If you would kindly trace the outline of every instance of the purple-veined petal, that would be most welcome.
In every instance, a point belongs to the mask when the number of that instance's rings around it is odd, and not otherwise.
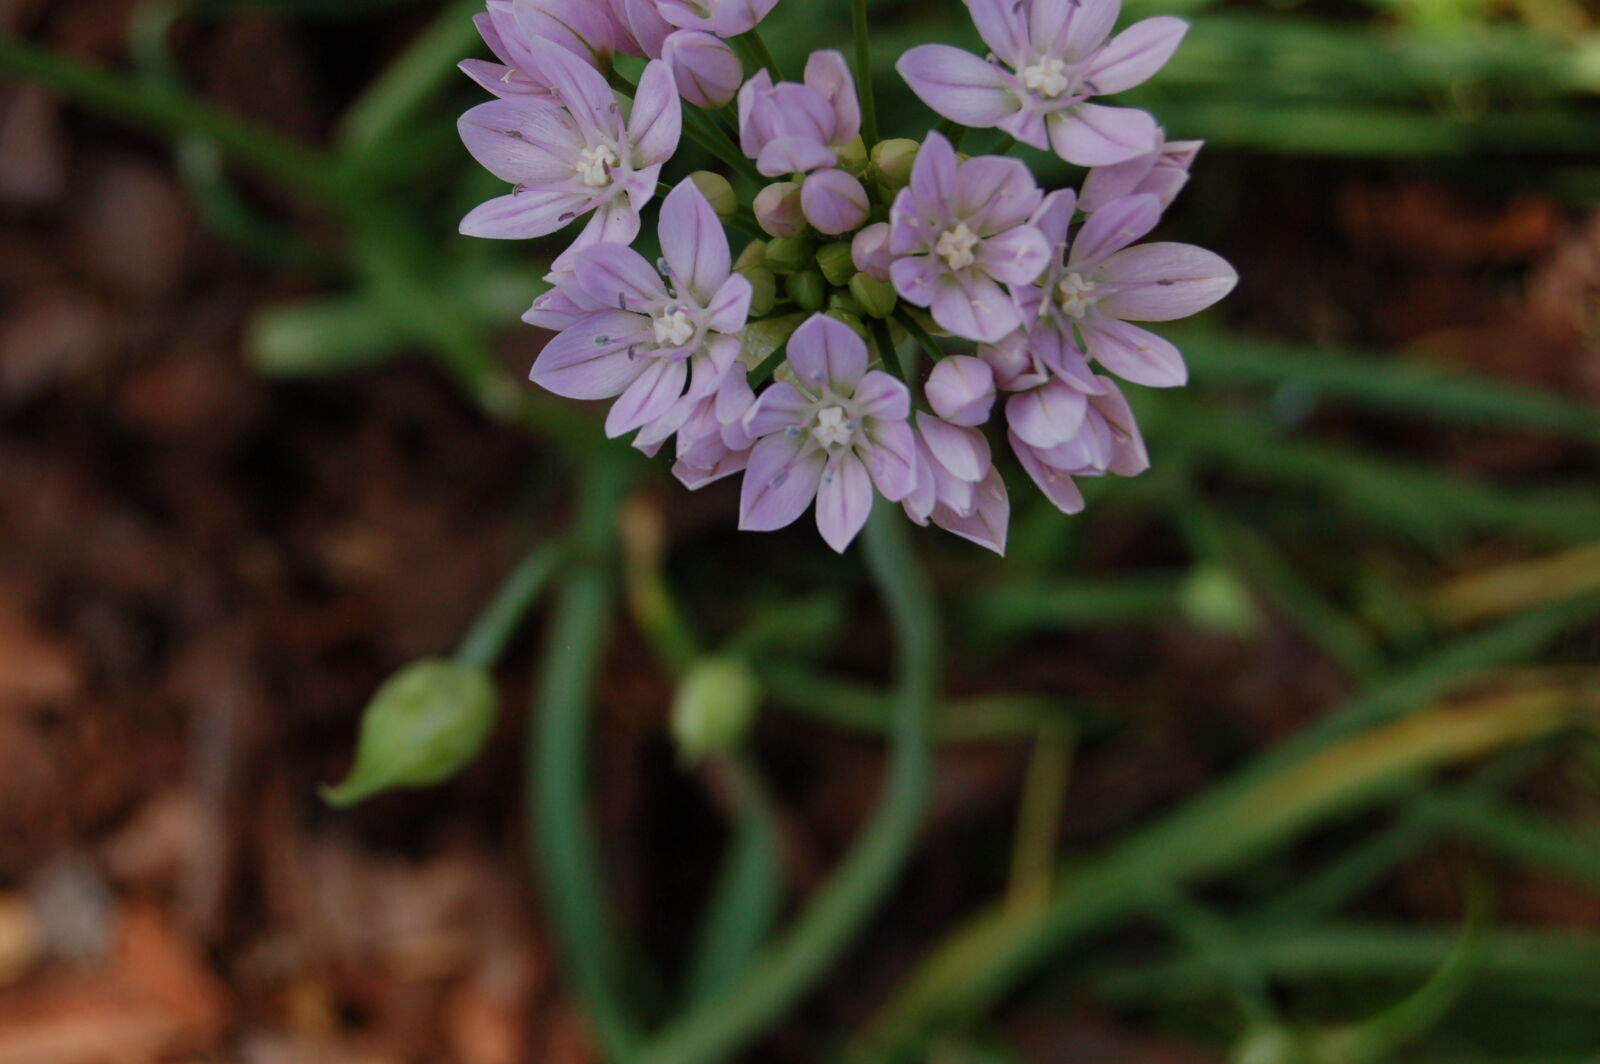
[[[1015,0],[969,0],[969,12],[982,39],[996,56],[1014,69],[1025,65],[1028,47],[1026,27],[1020,13],[1021,9]]]
[[[771,109],[764,104],[774,86],[770,74],[763,68],[744,83],[737,96],[741,152],[749,158],[756,158],[766,143],[776,135]]]
[[[628,123],[628,138],[631,145],[635,170],[665,163],[676,151],[681,137],[682,115],[676,82],[668,63],[653,59],[646,67],[641,77]]]
[[[1037,453],[1037,457],[1045,464],[1069,474],[1087,476],[1102,476],[1107,472],[1113,458],[1114,448],[1111,431],[1104,418],[1092,412],[1085,420],[1080,430],[1070,439]]]
[[[483,89],[498,97],[514,96],[526,92],[538,92],[541,87],[526,78],[519,77],[519,72],[513,68],[503,64],[475,58],[469,58],[458,63],[458,68]]]
[[[700,351],[690,358],[691,375],[689,388],[686,394],[698,399],[710,399],[719,390],[723,380],[731,372],[741,350],[741,344],[736,336],[712,336],[702,343]]]
[[[742,420],[745,431],[753,438],[761,438],[804,425],[811,413],[813,401],[792,384],[780,381],[772,384],[762,392],[744,414]]]
[[[1141,186],[1154,168],[1159,157],[1159,152],[1151,151],[1120,163],[1092,168],[1084,180],[1080,202],[1085,211],[1091,213],[1116,200],[1142,191]]]
[[[927,453],[925,445],[918,442],[914,464],[915,482],[913,489],[902,501],[904,511],[913,522],[924,527],[928,524],[937,501],[937,494],[931,457]]]
[[[587,297],[606,307],[630,311],[638,314],[653,315],[670,297],[660,276],[642,256],[631,248],[618,244],[598,244],[582,252],[575,260],[575,281]]]
[[[1013,285],[1033,285],[1051,262],[1050,243],[1040,231],[1030,226],[1019,226],[982,242],[978,248],[977,261],[988,275],[1001,282]]]
[[[1077,194],[1070,188],[1050,193],[1044,199],[1031,220],[1031,224],[1045,236],[1057,258],[1064,255],[1077,205]]]
[[[1108,203],[1086,219],[1073,243],[1067,264],[1080,272],[1090,270],[1108,256],[1121,250],[1150,232],[1158,223],[1162,214],[1160,203],[1154,196],[1134,195]]]
[[[586,141],[618,143],[622,140],[623,128],[620,109],[615,96],[603,76],[593,67],[565,48],[543,39],[534,38],[530,49],[535,67],[557,90],[559,99],[572,116]]]
[[[1133,413],[1124,395],[1110,379],[1102,378],[1105,393],[1092,399],[1091,403],[1104,419],[1112,432],[1114,455],[1109,467],[1110,472],[1126,477],[1139,475],[1150,467],[1150,461],[1145,444]]]
[[[1032,448],[1011,432],[1008,437],[1013,450],[1024,469],[1050,502],[1063,513],[1074,514],[1081,512],[1085,505],[1083,497],[1070,475],[1042,463]]]
[[[1053,380],[1038,388],[1013,396],[1007,403],[1007,418],[1011,431],[1025,442],[1036,448],[1047,449],[1072,439],[1082,427],[1088,411],[1087,397],[1063,381]]]
[[[674,276],[687,291],[699,305],[706,306],[729,276],[731,268],[731,256],[726,233],[715,212],[691,178],[686,178],[668,194],[662,204],[659,232],[663,255]]]
[[[565,227],[587,209],[588,198],[575,192],[556,189],[527,189],[487,201],[468,213],[459,225],[462,235],[496,239],[527,239],[548,235]]]
[[[1089,355],[1114,374],[1130,382],[1151,387],[1178,387],[1187,383],[1187,370],[1180,352],[1171,342],[1140,327],[1100,315],[1093,315],[1084,321],[1083,330]]]
[[[802,173],[833,166],[837,161],[836,153],[819,140],[806,136],[780,136],[768,142],[761,150],[757,158],[757,170],[766,177],[775,177],[792,173]]]
[[[1042,201],[1043,195],[1026,165],[1020,160],[994,156],[979,156],[960,164],[957,179],[957,193],[953,207],[955,217],[965,220],[973,231],[985,236],[995,234],[1027,222]]]
[[[987,439],[977,429],[960,427],[923,412],[917,414],[917,428],[935,460],[954,477],[965,482],[977,482],[986,475],[992,464],[992,457]]]
[[[707,308],[706,326],[717,333],[735,334],[744,328],[748,320],[753,294],[753,289],[748,279],[740,274],[732,274],[714,294]]]
[[[841,149],[852,141],[861,133],[861,110],[853,76],[843,55],[836,51],[814,51],[808,59],[803,83],[819,93],[828,103],[833,113],[832,133],[828,143]]]
[[[1203,310],[1226,296],[1237,283],[1237,274],[1228,262],[1210,251],[1183,243],[1159,242],[1127,248],[1104,259],[1095,274],[1116,286],[1113,292],[1099,300],[1099,309],[1109,317],[1141,321],[1167,321],[1183,318]]]
[[[663,415],[682,397],[689,370],[684,359],[649,359],[645,370],[627,388],[612,407],[606,420],[605,431],[608,438],[615,438],[635,429]]]
[[[879,280],[890,281],[890,267],[893,261],[890,245],[891,228],[888,223],[880,222],[868,226],[856,233],[852,241],[852,260],[857,270]]]
[[[816,516],[817,526],[825,542],[836,551],[842,553],[865,525],[873,505],[872,485],[866,466],[852,453],[846,452],[834,456],[828,463],[822,476],[816,499]]]
[[[902,214],[926,213],[930,218],[949,218],[952,204],[958,195],[959,168],[956,154],[949,140],[935,131],[927,137],[913,166],[910,183],[897,199],[895,209]],[[939,235],[935,233],[925,236],[930,242]],[[904,253],[896,242],[894,249],[897,254]]]
[[[619,6],[623,21],[644,55],[653,58],[661,58],[665,40],[675,29],[661,16],[657,8],[656,0],[614,0],[613,7]]]
[[[1009,497],[1002,477],[997,469],[991,467],[987,475],[974,489],[974,504],[969,513],[961,514],[948,507],[936,505],[932,518],[941,528],[1003,556],[1005,552],[1010,512]]]
[[[781,433],[763,438],[751,449],[741,491],[739,528],[743,531],[770,531],[790,525],[814,500],[828,456],[805,434],[792,438]]]
[[[885,372],[874,370],[866,373],[856,387],[854,398],[863,417],[903,421],[910,416],[911,403],[909,390],[903,382]]]
[[[1021,315],[1015,304],[996,281],[969,270],[967,277],[941,274],[937,279],[931,309],[935,321],[948,332],[982,343],[998,342],[1022,325]]]
[[[897,259],[891,265],[890,270],[892,282],[901,297],[918,307],[930,307],[939,289],[939,282],[943,274],[943,265],[932,255],[923,255]]]
[[[759,24],[774,7],[778,0],[714,0],[715,15],[713,28],[719,37],[732,38],[748,32]]]
[[[661,48],[661,57],[673,73],[679,92],[683,99],[696,106],[711,109],[721,108],[734,99],[743,81],[743,68],[741,60],[725,42],[709,33],[693,30],[676,30],[666,38]]]
[[[1110,40],[1094,57],[1087,70],[1088,81],[1097,95],[1118,93],[1142,83],[1159,71],[1173,55],[1188,30],[1188,23],[1171,15],[1140,20]]]
[[[600,205],[568,250],[575,254],[590,247],[613,244],[626,246],[632,243],[639,233],[642,223],[637,210],[627,197],[615,197]]]
[[[645,370],[646,362],[629,357],[629,343],[647,337],[648,321],[636,315],[618,311],[602,311],[585,317],[552,339],[543,349],[532,367],[530,380],[555,394],[574,399],[603,399],[619,395]]]
[[[896,68],[917,96],[933,111],[960,124],[976,128],[992,127],[1021,108],[1020,101],[1011,90],[1003,72],[977,56],[948,45],[928,44],[913,48],[901,57]]]
[[[458,119],[458,130],[463,142],[476,161],[497,177],[512,184],[541,186],[567,182],[574,176],[574,163],[582,149],[582,142],[565,110],[544,98],[526,97],[517,99],[497,99],[472,107]]]
[[[916,437],[908,422],[901,420],[870,419],[866,425],[867,447],[857,446],[863,454],[873,481],[882,495],[891,502],[901,502],[917,488],[916,449]]]
[[[840,235],[854,231],[867,220],[870,207],[867,191],[858,179],[843,170],[829,168],[810,173],[802,187],[802,208],[805,218],[820,232],[830,235]]]
[[[1037,360],[1051,371],[1078,390],[1090,395],[1097,394],[1102,390],[1097,377],[1069,327],[1052,319],[1041,323],[1029,335],[1029,343]]]
[[[1082,102],[1067,110],[1050,115],[1047,121],[1052,149],[1063,159],[1076,165],[1091,167],[1118,163],[1148,152],[1160,132],[1155,120],[1147,111]]]
[[[1041,150],[1050,150],[1049,136],[1045,115],[1031,110],[1020,110],[997,123],[998,128],[1018,141]]]
[[[512,6],[519,37],[530,42],[551,42],[592,67],[608,62],[616,46],[615,29],[607,4],[586,0],[517,0]]]
[[[866,372],[869,358],[865,342],[848,326],[823,314],[816,314],[800,326],[790,338],[787,350],[787,360],[804,388],[817,395],[822,394],[824,387],[840,398],[850,397]]]
[[[1083,0],[1076,2],[1069,1],[1071,8],[1061,49],[1058,53],[1069,62],[1080,62],[1106,42],[1111,33],[1121,9],[1121,0]]]
[[[981,359],[969,356],[953,355],[943,359],[934,366],[924,387],[925,396],[939,417],[953,425],[975,427],[987,423],[996,395],[994,374],[990,366]]]

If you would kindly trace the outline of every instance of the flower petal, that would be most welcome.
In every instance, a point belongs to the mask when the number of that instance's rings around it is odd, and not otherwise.
[[[706,325],[710,330],[732,336],[744,328],[748,320],[753,294],[753,288],[748,278],[740,274],[731,274],[716,292],[707,307]]]
[[[856,388],[854,397],[862,416],[885,420],[905,420],[910,416],[911,402],[909,390],[903,382],[885,372],[874,370],[865,374]]]
[[[987,439],[976,429],[959,427],[920,411],[917,416],[917,427],[933,458],[956,479],[971,483],[982,480],[992,466],[992,458]]]
[[[518,185],[551,185],[569,181],[574,175],[573,161],[581,150],[582,143],[566,110],[542,97],[520,97],[494,100],[470,108],[458,121],[458,130],[465,146],[479,164],[502,180]]]
[[[770,141],[762,148],[757,157],[757,170],[766,177],[774,177],[794,173],[802,173],[833,166],[837,161],[837,154],[819,140],[809,136],[780,136]]]
[[[865,449],[871,475],[880,493],[893,502],[901,501],[915,491],[918,485],[916,436],[907,421],[871,419],[865,428],[871,446]]]
[[[1084,510],[1084,499],[1070,475],[1042,463],[1032,448],[1012,433],[1008,437],[1013,450],[1024,469],[1050,502],[1062,512],[1068,514],[1075,514]]]
[[[1031,220],[1031,224],[1041,232],[1059,257],[1064,256],[1072,223],[1077,207],[1077,196],[1074,190],[1069,188],[1050,193],[1044,199]]]
[[[677,30],[667,36],[661,48],[661,56],[673,73],[679,92],[684,100],[698,107],[712,109],[721,108],[734,99],[743,81],[743,63],[727,43],[709,33],[693,30]]]
[[[459,225],[462,235],[499,239],[527,239],[548,235],[563,228],[588,209],[588,198],[574,192],[555,189],[527,189],[490,200],[469,212]]]
[[[1004,481],[997,469],[992,467],[974,491],[974,505],[968,514],[961,514],[947,506],[936,506],[933,513],[933,521],[945,530],[1004,556],[1010,512],[1009,498]]]
[[[861,133],[861,108],[851,70],[843,55],[837,51],[825,50],[812,53],[807,62],[804,77],[804,84],[819,93],[828,103],[833,113],[833,126],[829,144],[838,147],[844,147]]]
[[[1150,232],[1161,219],[1162,209],[1158,198],[1148,195],[1137,195],[1122,198],[1106,205],[1087,218],[1073,244],[1067,265],[1082,271],[1090,270],[1108,256],[1121,250]]]
[[[858,179],[843,170],[830,168],[810,174],[802,187],[802,208],[805,218],[820,232],[829,235],[841,235],[858,229],[868,218],[870,203],[866,189]]]
[[[610,410],[605,425],[606,436],[616,438],[664,415],[683,395],[688,373],[687,362],[682,359],[649,359],[645,370],[628,387]]]
[[[604,306],[646,315],[654,315],[661,305],[670,299],[660,276],[638,252],[619,244],[599,244],[584,251],[575,259],[575,279],[582,292],[589,298]]]
[[[916,47],[905,53],[897,63],[897,69],[916,95],[931,109],[942,116],[969,127],[982,128],[992,127],[1021,108],[1020,102],[1010,88],[1002,70],[976,56],[949,45],[929,44]]]
[[[665,163],[676,151],[681,137],[682,113],[676,81],[669,64],[655,59],[647,65],[640,79],[628,125],[628,139],[631,144],[635,170]]]
[[[699,306],[707,306],[731,273],[731,256],[726,232],[712,207],[692,179],[686,178],[668,194],[662,204],[659,228],[660,242],[664,257],[680,287],[679,296],[691,296]]]
[[[842,553],[859,533],[870,515],[873,503],[872,485],[866,466],[852,453],[845,452],[830,460],[822,476],[816,500],[816,523],[824,541],[837,552]]]
[[[1014,0],[969,0],[969,12],[983,41],[1002,60],[1014,69],[1025,65],[1028,44],[1025,24],[1020,16],[1020,7]]]
[[[560,100],[572,116],[585,140],[591,143],[601,140],[616,143],[622,139],[623,127],[620,110],[616,98],[602,74],[568,49],[534,35],[530,49],[535,67],[554,86]]]
[[[993,343],[1003,339],[1022,324],[1021,315],[1013,301],[995,280],[974,271],[966,271],[967,276],[944,274],[937,277],[931,310],[935,321],[948,332],[982,343]]]
[[[572,399],[603,399],[619,395],[645,370],[645,363],[629,357],[629,344],[642,336],[641,328],[649,323],[636,315],[620,311],[604,311],[587,316],[549,341],[537,358],[530,373],[530,380],[549,391]]]
[[[816,314],[800,326],[791,337],[788,344],[787,359],[801,385],[815,395],[821,395],[825,386],[833,395],[843,398],[851,397],[866,371],[869,359],[865,342],[848,325],[822,314]]]
[[[813,401],[792,384],[780,381],[772,384],[759,395],[743,416],[743,428],[753,438],[761,438],[803,426],[811,412]]]
[[[1053,380],[1040,387],[1014,396],[1007,403],[1007,418],[1011,431],[1025,442],[1036,448],[1045,449],[1070,441],[1082,428],[1088,409],[1087,397],[1063,381]]]
[[[1075,165],[1092,167],[1118,163],[1148,152],[1160,133],[1153,116],[1141,110],[1088,103],[1082,103],[1068,110],[1051,115],[1047,120],[1052,148],[1062,159]]]
[[[751,451],[741,491],[739,528],[743,531],[769,531],[788,526],[801,515],[814,499],[827,461],[826,453],[805,436],[793,438],[779,433],[760,440]]]
[[[1143,83],[1159,71],[1173,55],[1190,27],[1183,19],[1170,16],[1162,16],[1142,20],[1124,30],[1111,40],[1094,57],[1087,70],[1087,79],[1096,96],[1117,93]]]
[[[983,241],[978,250],[977,261],[991,277],[1006,284],[1017,285],[1033,285],[1051,262],[1050,245],[1043,233],[1031,226],[1023,225]]]
[[[1099,301],[1099,309],[1108,316],[1125,320],[1166,321],[1184,318],[1210,306],[1226,296],[1236,285],[1238,278],[1233,268],[1218,255],[1195,246],[1179,243],[1158,242],[1127,248],[1108,257],[1095,272],[1116,285],[1115,292]]]
[[[955,216],[964,219],[975,232],[985,236],[995,234],[1027,222],[1042,201],[1043,195],[1027,166],[1021,160],[994,156],[979,156],[960,164],[957,181],[957,196],[954,204]]]
[[[1151,387],[1178,387],[1187,383],[1187,370],[1180,352],[1172,343],[1145,329],[1103,316],[1094,316],[1085,320],[1083,330],[1088,353],[1110,371],[1130,382]]]

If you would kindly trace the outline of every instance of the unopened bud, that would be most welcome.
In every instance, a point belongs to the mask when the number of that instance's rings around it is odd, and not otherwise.
[[[766,249],[766,260],[768,267],[779,273],[792,273],[810,266],[814,260],[817,247],[814,239],[802,236],[776,239],[769,242]]]
[[[690,179],[706,199],[720,220],[727,223],[737,215],[738,201],[734,189],[725,177],[710,171],[697,171],[690,175]]]
[[[896,192],[909,185],[913,168],[921,146],[914,140],[899,138],[880,142],[872,150],[871,159],[878,182],[886,192]]]
[[[829,310],[837,310],[845,312],[860,318],[864,315],[864,309],[861,304],[845,291],[834,291],[829,296],[827,306]]]
[[[851,277],[857,272],[849,243],[840,242],[826,245],[819,250],[816,259],[819,268],[831,286],[842,287],[848,284]]]
[[[798,272],[789,277],[787,284],[787,293],[800,309],[809,312],[821,311],[827,302],[827,285],[820,272],[813,269]]]
[[[867,328],[860,317],[848,311],[840,309],[828,309],[827,316],[848,326],[864,340],[869,340]]]
[[[733,268],[737,271],[742,271],[749,268],[766,266],[766,241],[754,240],[747,244],[736,260]]]
[[[882,281],[890,281],[890,269],[893,259],[890,249],[891,231],[890,224],[881,222],[868,226],[857,233],[852,242],[852,255],[855,266],[860,271]]]
[[[671,720],[672,733],[682,756],[693,764],[709,754],[726,752],[736,747],[747,733],[755,718],[761,695],[758,681],[748,666],[736,658],[708,657],[697,662],[680,682],[674,701]]]
[[[870,200],[865,188],[857,178],[842,169],[833,168],[815,172],[806,178],[802,191],[802,206],[805,219],[820,232],[831,235],[840,235],[854,231],[866,222],[870,211]]]
[[[754,267],[739,271],[749,280],[752,290],[752,295],[750,313],[752,317],[759,318],[771,312],[776,301],[777,289],[777,278],[771,269],[764,267]]]
[[[837,153],[839,167],[858,177],[867,169],[869,160],[863,137],[858,136]]]
[[[868,316],[881,319],[890,317],[897,308],[899,300],[898,294],[891,283],[872,277],[865,273],[859,273],[850,280],[849,291]]]
[[[793,182],[780,182],[766,186],[757,196],[753,205],[754,215],[762,230],[775,238],[795,238],[804,232],[807,225],[801,203],[801,187]]]
[[[950,424],[974,428],[987,422],[996,397],[993,369],[980,358],[956,355],[944,358],[935,365],[925,386],[925,394],[935,413]]]

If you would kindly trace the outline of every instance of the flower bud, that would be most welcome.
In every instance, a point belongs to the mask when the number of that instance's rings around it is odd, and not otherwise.
[[[819,271],[813,269],[798,272],[789,277],[787,284],[787,291],[790,297],[801,310],[809,312],[821,311],[826,304],[827,294],[826,282]]]
[[[1183,583],[1179,598],[1180,609],[1186,618],[1199,628],[1240,638],[1248,638],[1259,632],[1263,619],[1249,589],[1231,569],[1215,565],[1203,565],[1194,569]]]
[[[841,242],[826,245],[819,250],[816,259],[819,268],[831,286],[842,287],[848,284],[851,277],[857,272],[853,261],[851,247],[848,243]]]
[[[747,268],[766,266],[766,255],[767,245],[765,241],[753,240],[745,246],[734,263],[734,269],[741,272]]]
[[[842,291],[834,291],[829,295],[827,305],[829,310],[838,310],[855,316],[860,319],[864,314],[864,309],[859,302],[846,292]]]
[[[802,208],[806,220],[823,234],[837,235],[853,231],[865,223],[869,215],[870,203],[866,189],[857,178],[840,169],[827,169],[813,173],[806,178],[802,190]]]
[[[887,281],[880,280],[865,273],[858,273],[850,280],[849,289],[852,296],[868,316],[881,319],[890,317],[898,307],[899,296],[892,284]]]
[[[768,267],[779,273],[791,273],[805,268],[813,263],[816,250],[815,241],[809,237],[800,236],[776,239],[768,243],[766,249],[766,260]]]
[[[886,282],[890,280],[890,269],[893,259],[890,249],[891,227],[888,223],[881,222],[868,226],[857,233],[852,241],[852,255],[855,266],[860,271],[878,280]]]
[[[855,176],[861,176],[868,167],[869,161],[863,137],[859,136],[837,152],[840,167]]]
[[[748,666],[735,657],[706,657],[696,663],[680,682],[674,701],[671,719],[672,734],[685,761],[693,763],[710,754],[726,752],[736,747],[746,734],[754,720],[761,696],[758,681]]]
[[[738,271],[749,280],[752,290],[752,295],[750,313],[751,317],[761,317],[771,312],[776,301],[777,289],[777,278],[772,270],[764,267],[751,267]]]
[[[706,199],[719,219],[725,223],[733,219],[737,215],[739,203],[731,183],[725,177],[710,171],[696,171],[690,175],[690,179]]]
[[[957,355],[944,358],[934,366],[925,387],[925,394],[934,411],[944,420],[958,426],[975,427],[987,422],[996,397],[994,375],[990,365],[975,357]]]
[[[880,186],[887,192],[896,192],[909,185],[913,166],[920,150],[919,142],[910,139],[898,138],[880,142],[873,149],[871,157],[875,173]]]
[[[848,326],[864,340],[870,341],[866,326],[859,316],[842,309],[830,309],[826,312],[827,316]]]
[[[443,660],[422,660],[409,665],[385,682],[372,698],[363,715],[354,763],[349,776],[337,786],[323,789],[323,798],[334,806],[348,806],[394,788],[431,786],[451,777],[478,755],[488,738],[498,711],[497,693],[486,671]]]
[[[758,194],[753,205],[756,220],[763,230],[773,237],[782,238],[796,238],[805,231],[806,221],[802,208],[800,186],[790,182],[780,182],[769,185]]]
[[[673,74],[680,94],[687,102],[701,108],[714,109],[724,106],[734,99],[743,81],[743,66],[741,60],[728,44],[709,32],[679,29],[663,41],[661,57]]]

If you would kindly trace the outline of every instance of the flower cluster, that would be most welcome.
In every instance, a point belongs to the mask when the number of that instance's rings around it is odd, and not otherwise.
[[[652,455],[672,442],[675,474],[691,490],[741,472],[740,528],[765,531],[789,525],[812,507],[823,540],[842,552],[862,528],[879,494],[922,526],[930,523],[1003,554],[1011,503],[993,448],[1003,442],[1048,500],[1067,514],[1084,507],[1076,478],[1140,474],[1150,459],[1119,381],[1155,388],[1183,385],[1187,369],[1174,345],[1138,324],[1188,317],[1226,296],[1238,278],[1224,259],[1192,245],[1143,241],[1186,182],[1200,142],[1169,140],[1149,112],[1093,102],[1146,81],[1171,58],[1187,28],[1180,18],[1146,18],[1113,35],[1121,0],[966,0],[989,54],[983,58],[937,43],[912,48],[896,66],[913,91],[945,122],[921,140],[877,140],[868,93],[839,52],[813,53],[798,83],[780,79],[756,30],[778,0],[490,0],[477,25],[499,62],[467,60],[462,69],[497,97],[462,116],[460,132],[474,158],[513,188],[469,213],[461,231],[490,238],[533,238],[575,228],[525,321],[556,333],[531,368],[534,383],[571,399],[614,399],[604,429]],[[658,205],[655,263],[633,248],[667,165],[689,136],[725,169],[679,178]],[[1089,169],[1080,189],[1045,190],[1009,149],[1018,141]],[[971,129],[999,129],[989,155],[958,152]],[[747,77],[734,37],[766,63]],[[624,55],[645,60],[635,81],[616,66]],[[1004,432],[985,432],[1003,407]],[[747,234],[737,257],[728,232]]]

